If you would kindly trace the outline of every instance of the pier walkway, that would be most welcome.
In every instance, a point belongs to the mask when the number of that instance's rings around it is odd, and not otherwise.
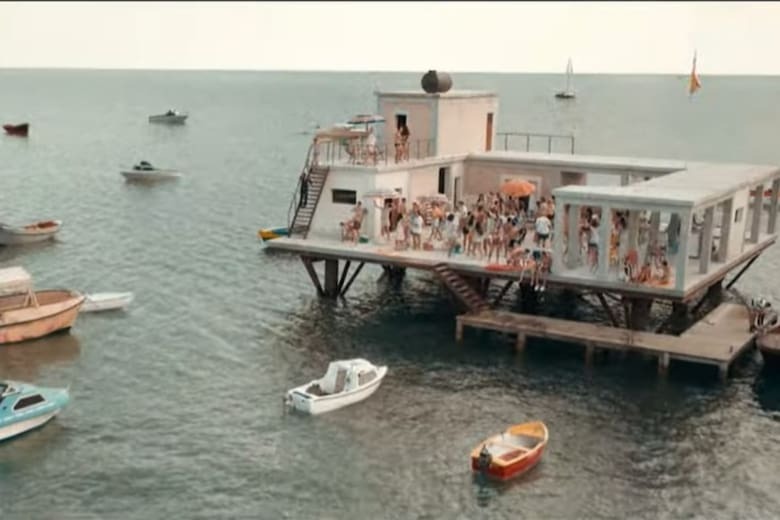
[[[517,334],[517,348],[524,349],[527,337],[535,337],[586,345],[586,361],[591,360],[595,347],[621,351],[634,351],[658,356],[659,372],[666,373],[671,359],[718,366],[722,379],[727,376],[730,364],[748,347],[752,344],[755,334],[749,331],[748,310],[742,305],[731,303],[723,303],[679,336],[617,328],[603,325],[501,311],[489,310],[457,316],[456,339],[462,340],[464,326],[482,329]]]

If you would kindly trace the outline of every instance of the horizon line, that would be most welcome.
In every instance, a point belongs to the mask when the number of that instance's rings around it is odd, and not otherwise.
[[[230,72],[245,73],[249,72],[270,73],[315,73],[338,74],[346,73],[391,74],[425,74],[427,70],[402,70],[326,69],[238,68],[181,67],[177,68],[151,67],[95,67],[73,66],[12,66],[10,67],[0,67],[0,71],[78,71],[123,72],[131,71],[144,72]],[[558,75],[565,76],[566,72],[532,71],[499,71],[471,70],[447,71],[436,69],[432,69],[452,75],[457,74],[534,75]],[[588,76],[598,75],[621,76],[688,76],[690,72],[586,72],[576,72],[575,75]],[[780,73],[702,73],[697,71],[698,76],[711,77],[721,76],[738,77],[779,77]]]

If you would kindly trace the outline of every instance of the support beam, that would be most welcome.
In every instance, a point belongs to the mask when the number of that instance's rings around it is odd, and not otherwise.
[[[725,288],[727,290],[731,288],[747,270],[752,264],[760,255],[759,254],[749,260],[747,264],[743,267],[733,279],[729,281]]]
[[[524,351],[525,347],[526,347],[527,339],[526,335],[522,333],[518,333],[517,335],[515,349],[518,353]]]
[[[337,291],[340,296],[344,283],[349,271],[351,266],[351,261],[347,259],[337,286]]]
[[[565,264],[563,256],[564,247],[564,243],[568,238],[564,232],[566,213],[566,205],[560,201],[556,201],[554,220],[553,224],[552,247],[553,251],[552,258],[552,268],[553,272],[560,272]]]
[[[718,249],[716,259],[719,262],[725,262],[727,258],[730,240],[733,211],[733,198],[727,200],[722,203],[722,208],[720,236]]]
[[[585,344],[585,362],[588,367],[592,366],[595,352],[595,345],[589,342]]]
[[[680,232],[677,256],[675,260],[674,271],[675,289],[679,291],[684,290],[685,282],[687,273],[688,259],[689,242],[692,224],[692,215],[690,211],[680,213]]]
[[[513,284],[515,280],[510,280],[506,282],[506,283],[492,303],[492,307],[497,307],[508,291]]]
[[[728,362],[724,362],[719,365],[719,376],[720,380],[725,382],[728,378],[729,370],[729,366]]]
[[[763,184],[755,187],[755,194],[752,206],[753,210],[751,228],[749,240],[752,243],[758,243],[760,234],[760,222],[763,209],[763,194],[764,188]]]
[[[457,342],[461,342],[463,339],[463,333],[464,327],[462,322],[459,318],[456,321],[456,327],[455,338]]]
[[[658,374],[665,377],[668,373],[670,361],[670,355],[667,353],[662,353],[658,358]]]
[[[602,280],[606,279],[608,275],[609,267],[610,239],[612,224],[612,209],[609,205],[602,206],[602,212],[598,230],[599,237],[598,264],[597,277]]]
[[[702,234],[701,248],[699,262],[699,274],[706,274],[709,269],[712,251],[714,220],[714,207],[711,206],[705,209],[704,224],[701,232]]]
[[[311,257],[301,256],[301,259],[317,291],[318,296],[324,296],[324,292],[321,285],[316,271],[313,266]]]
[[[620,325],[614,314],[612,310],[609,306],[604,296],[601,292],[597,292],[597,296],[601,304],[612,323],[616,327],[620,327]]]
[[[348,280],[345,287],[340,290],[340,297],[344,297],[353,283],[356,278],[361,271],[365,264],[365,262],[361,262]]]
[[[573,204],[569,204],[568,221],[568,240],[566,260],[566,267],[573,268],[580,264],[581,256],[579,234],[579,219],[581,207]]]
[[[767,232],[771,234],[775,233],[778,210],[778,206],[780,187],[780,179],[775,179],[772,183],[769,211],[769,219],[767,228]]]
[[[336,297],[338,294],[338,274],[339,262],[338,260],[326,259],[325,264],[325,286],[324,288],[325,296],[332,297]]]

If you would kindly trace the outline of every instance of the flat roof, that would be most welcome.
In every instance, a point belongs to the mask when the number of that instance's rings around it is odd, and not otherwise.
[[[603,172],[614,171],[618,173],[632,172],[637,173],[659,173],[664,174],[686,169],[687,163],[683,161],[662,159],[589,155],[561,153],[526,152],[518,151],[495,151],[469,153],[467,160],[493,161],[519,163],[549,167],[553,166],[575,170],[580,169]]]
[[[463,98],[494,97],[498,97],[496,93],[487,91],[465,90],[453,90],[443,93],[438,93],[430,94],[420,90],[400,90],[398,91],[375,91],[376,97],[390,97],[413,98],[431,98],[431,97],[452,99]]]
[[[687,169],[624,186],[589,186],[571,185],[557,188],[552,192],[557,196],[590,200],[625,202],[661,205],[690,206],[700,206],[718,201],[733,193],[773,179],[780,178],[780,167],[771,165],[757,165],[730,163],[697,163],[688,163]]]

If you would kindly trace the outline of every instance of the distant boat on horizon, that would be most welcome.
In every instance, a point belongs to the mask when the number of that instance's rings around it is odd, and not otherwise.
[[[28,136],[29,127],[29,123],[22,123],[20,124],[4,124],[3,128],[8,135],[12,135],[24,137]]]
[[[570,57],[567,64],[566,73],[566,85],[565,89],[556,93],[555,97],[559,99],[571,99],[576,97],[575,93],[571,86],[571,81],[573,73],[573,65]]]

